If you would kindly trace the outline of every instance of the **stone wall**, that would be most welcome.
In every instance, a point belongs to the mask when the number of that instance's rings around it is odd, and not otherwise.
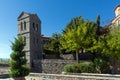
[[[0,62],[0,75],[4,74],[8,74],[10,71],[9,65],[7,64],[1,64]]]
[[[74,60],[69,60],[55,59],[44,59],[42,60],[34,60],[33,63],[33,67],[32,72],[43,73],[57,74],[64,72],[63,71],[64,66],[68,64],[73,64],[77,62]],[[112,62],[110,63],[113,68],[115,69],[115,73],[118,73],[119,75],[120,71],[120,61],[115,61],[117,62]],[[85,61],[80,61],[83,62]]]
[[[71,75],[57,74],[47,74],[35,73],[31,73],[27,78],[27,80],[120,80],[120,75],[116,75],[104,74],[92,74],[88,73],[90,74],[85,73],[77,75]]]
[[[120,61],[114,61],[110,63],[113,68],[115,69],[115,73],[116,73],[120,74]]]
[[[9,65],[8,64],[4,64],[0,63],[0,67],[9,67]]]
[[[45,59],[43,60],[34,60],[34,66],[32,67],[34,67],[33,71],[38,72],[46,73],[50,73],[55,74],[62,73],[63,69],[65,65],[70,64],[76,63],[76,61],[74,60],[67,60],[53,59]]]

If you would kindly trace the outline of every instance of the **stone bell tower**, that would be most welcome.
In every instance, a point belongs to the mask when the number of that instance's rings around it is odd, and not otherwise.
[[[19,15],[18,20],[18,35],[21,35],[23,38],[26,44],[24,50],[26,52],[27,66],[29,66],[31,69],[34,65],[33,64],[33,60],[38,60],[42,59],[42,50],[41,35],[41,22],[39,18],[36,14],[26,13],[27,12],[23,12]]]

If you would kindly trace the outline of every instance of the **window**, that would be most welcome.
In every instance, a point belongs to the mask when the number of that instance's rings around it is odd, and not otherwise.
[[[26,45],[26,37],[24,35],[23,39]]]
[[[35,29],[35,23],[32,24],[34,31]]]
[[[21,31],[23,31],[23,25],[21,21]]]
[[[35,44],[35,36],[33,39],[33,44]]]
[[[36,24],[36,31],[38,31],[38,24]]]
[[[37,55],[37,59],[40,59],[40,57],[41,56]]]
[[[24,30],[26,30],[26,22],[24,22]]]
[[[118,20],[118,25],[120,25],[120,20]]]
[[[38,38],[36,42],[38,46],[39,43],[39,39]]]

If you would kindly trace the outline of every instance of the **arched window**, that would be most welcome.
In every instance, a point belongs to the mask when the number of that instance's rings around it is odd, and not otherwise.
[[[23,23],[21,21],[21,31],[23,31]]]
[[[26,30],[26,22],[24,20],[24,30]]]

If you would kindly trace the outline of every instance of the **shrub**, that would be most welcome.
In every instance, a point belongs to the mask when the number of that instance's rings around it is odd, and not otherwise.
[[[64,67],[64,71],[68,73],[93,73],[97,72],[95,68],[93,63],[91,62],[89,63],[77,63],[75,64],[67,65]]]
[[[108,73],[109,71],[109,66],[107,61],[103,59],[99,58],[96,58],[96,60],[95,58],[93,62],[98,73]]]
[[[96,60],[95,58],[93,62],[85,63],[79,63],[68,65],[67,64],[64,68],[64,71],[68,73],[109,73],[109,68],[108,61],[105,60],[100,58],[96,58]]]
[[[81,73],[81,71],[79,67],[79,64],[70,64],[72,65],[67,65],[64,67],[64,71],[70,73]]]
[[[89,63],[85,64],[87,63],[81,63],[80,65],[81,73],[97,73],[97,72],[93,63],[91,62]]]

